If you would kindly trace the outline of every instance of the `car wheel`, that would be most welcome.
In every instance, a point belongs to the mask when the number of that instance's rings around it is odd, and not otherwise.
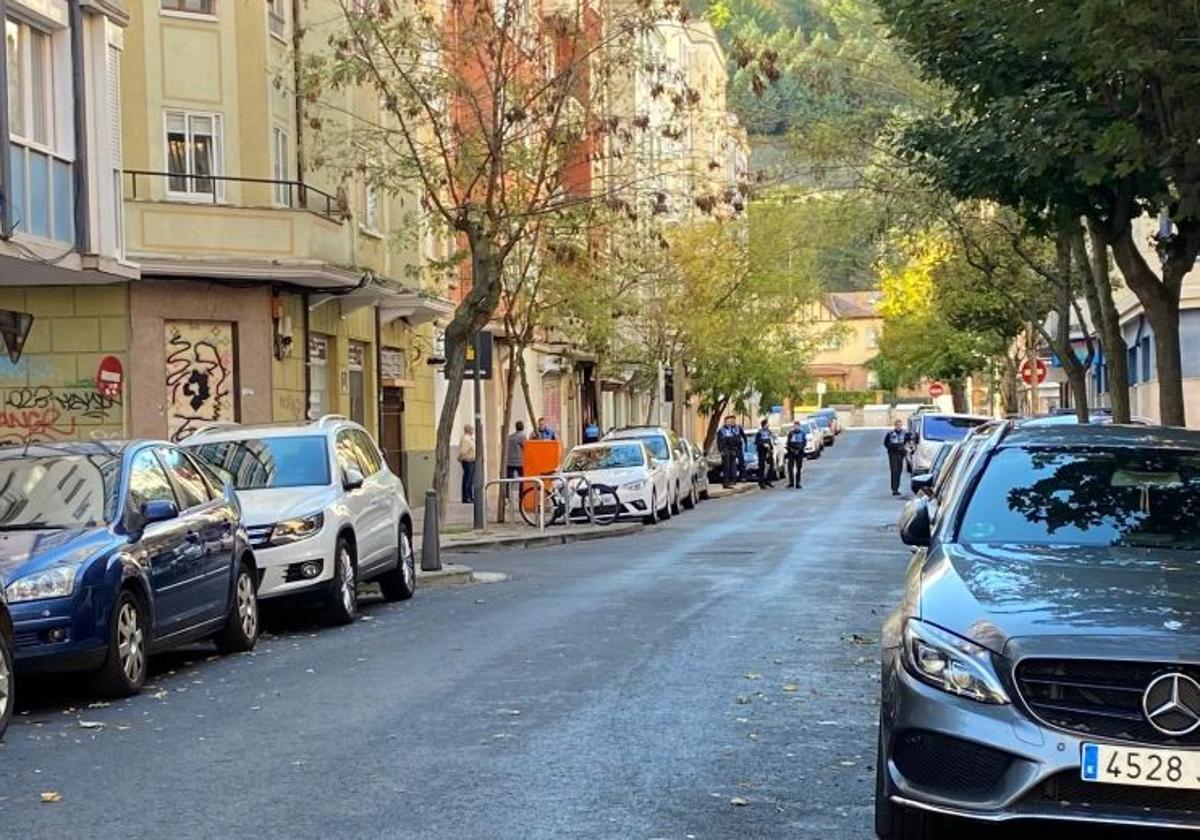
[[[682,511],[681,498],[681,488],[676,484],[674,499],[674,502],[671,507],[670,512],[671,515],[680,515]]]
[[[652,492],[650,504],[650,512],[642,518],[645,525],[656,525],[659,520],[659,512],[657,494]]]
[[[876,784],[874,805],[875,831],[879,840],[935,840],[950,836],[946,831],[946,823],[937,815],[900,806],[890,800],[891,791],[888,779],[887,764],[888,759],[883,746],[883,729],[880,725],[876,761]]]
[[[357,617],[357,575],[354,557],[348,540],[343,536],[338,538],[334,561],[334,577],[330,582],[327,594],[325,615],[327,623],[335,625],[348,624]]]
[[[709,500],[710,494],[709,484],[706,482],[704,489],[700,491],[699,498],[702,500]]]
[[[690,484],[688,495],[683,499],[683,505],[686,509],[691,510],[695,508],[698,502],[698,495],[695,482],[693,480]]]
[[[255,574],[246,564],[239,564],[232,601],[230,605],[225,627],[215,639],[218,650],[223,653],[233,653],[249,651],[256,645],[259,628]]]
[[[13,713],[14,701],[14,683],[12,657],[10,647],[0,638],[0,737],[2,737],[9,724]]]
[[[397,566],[383,575],[379,580],[381,591],[386,601],[400,601],[412,598],[416,587],[415,560],[412,539],[407,526],[402,525],[399,530],[398,543],[399,562]]]
[[[148,628],[147,612],[140,598],[128,589],[122,589],[119,594],[110,621],[107,656],[96,680],[96,687],[100,693],[110,696],[128,696],[138,693],[145,681],[148,658],[147,650]]]

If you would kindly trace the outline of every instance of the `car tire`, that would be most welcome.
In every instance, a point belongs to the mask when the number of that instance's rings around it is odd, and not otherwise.
[[[658,502],[656,493],[652,493],[650,508],[650,512],[643,517],[644,524],[651,526],[658,524],[659,520],[659,513]]]
[[[149,623],[147,610],[141,598],[131,589],[122,589],[119,593],[110,618],[108,643],[106,659],[95,679],[95,687],[98,693],[112,697],[125,697],[138,693],[144,685],[148,662]]]
[[[325,622],[331,625],[343,625],[353,622],[357,616],[357,569],[355,559],[348,539],[343,535],[338,538],[334,558],[334,575],[328,586],[326,597]]]
[[[700,491],[699,496],[700,500],[706,501],[710,499],[710,491],[709,486],[710,485],[706,484],[705,489]]]
[[[416,586],[415,554],[411,535],[408,526],[401,525],[398,535],[398,565],[378,579],[384,599],[391,602],[406,600],[414,597]]]
[[[691,481],[689,488],[689,493],[683,500],[683,506],[685,509],[692,510],[697,506],[698,500],[698,495],[695,482]]]
[[[256,573],[247,564],[239,563],[231,602],[225,627],[215,638],[216,646],[221,653],[238,653],[252,650],[256,643],[260,626],[257,601]]]
[[[883,746],[883,729],[880,725],[876,761],[876,784],[874,804],[875,833],[880,840],[937,840],[950,837],[944,820],[938,815],[916,810],[895,804],[890,799],[891,792],[887,774],[887,758]]]
[[[12,718],[15,698],[14,685],[13,661],[10,646],[0,639],[0,738],[2,738]]]
[[[682,512],[681,497],[681,491],[679,486],[677,485],[675,489],[674,501],[672,505],[671,504],[670,514],[674,516],[680,515]]]

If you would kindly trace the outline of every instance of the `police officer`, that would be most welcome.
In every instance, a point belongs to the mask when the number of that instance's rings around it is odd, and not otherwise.
[[[789,488],[801,489],[801,475],[804,462],[807,443],[807,436],[800,420],[795,420],[792,427],[789,431],[786,441],[787,475],[789,483]]]
[[[734,418],[735,429],[741,443],[736,453],[737,465],[737,474],[740,479],[746,475],[745,450],[749,442],[749,438],[743,426]]]
[[[719,429],[717,435],[717,444],[722,463],[722,484],[726,489],[734,486],[737,476],[737,469],[738,459],[742,450],[743,440],[733,416],[729,415],[724,418],[723,424]]]
[[[755,436],[755,445],[758,458],[759,470],[759,487],[763,489],[774,486],[770,479],[771,468],[774,463],[774,441],[773,436],[768,426],[768,419],[763,419]]]
[[[884,445],[889,461],[892,496],[901,496],[899,488],[905,460],[911,440],[911,434],[905,430],[903,421],[897,419],[892,430],[885,435]]]

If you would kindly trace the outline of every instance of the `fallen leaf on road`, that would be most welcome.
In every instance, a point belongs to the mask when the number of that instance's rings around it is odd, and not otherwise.
[[[800,688],[797,684],[790,683],[783,686],[783,691],[791,693],[798,692]]]
[[[749,801],[744,798],[740,797],[734,797],[730,799],[730,805],[737,807],[744,807],[749,805]]]
[[[856,762],[849,760],[844,760],[839,762],[839,765],[845,767],[851,767],[855,766]]]
[[[62,802],[62,795],[56,791],[47,791],[40,794],[40,801],[46,804]]]
[[[757,680],[761,679],[761,675],[757,673],[748,672],[743,674],[746,679],[753,680]]]
[[[843,636],[843,640],[855,645],[863,646],[875,644],[875,640],[869,637],[856,633],[851,633],[851,634]]]
[[[90,729],[102,729],[106,724],[99,721],[90,721],[80,720],[78,723],[81,728]]]

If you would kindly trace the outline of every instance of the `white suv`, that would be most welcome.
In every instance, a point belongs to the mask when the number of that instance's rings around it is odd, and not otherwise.
[[[204,427],[188,438],[185,445],[226,477],[236,490],[260,573],[258,596],[261,600],[303,595],[323,598],[329,623],[348,623],[357,616],[356,586],[360,582],[377,579],[387,600],[409,599],[416,589],[411,515],[400,479],[390,472],[376,444],[361,426],[334,414],[310,423],[256,426],[222,425]]]
[[[699,493],[691,474],[692,467],[690,457],[681,440],[673,431],[659,427],[645,426],[635,426],[614,430],[605,435],[603,441],[608,442],[622,440],[640,440],[646,443],[654,458],[666,467],[668,482],[668,508],[670,514],[680,514],[681,506],[692,509],[699,500]]]

